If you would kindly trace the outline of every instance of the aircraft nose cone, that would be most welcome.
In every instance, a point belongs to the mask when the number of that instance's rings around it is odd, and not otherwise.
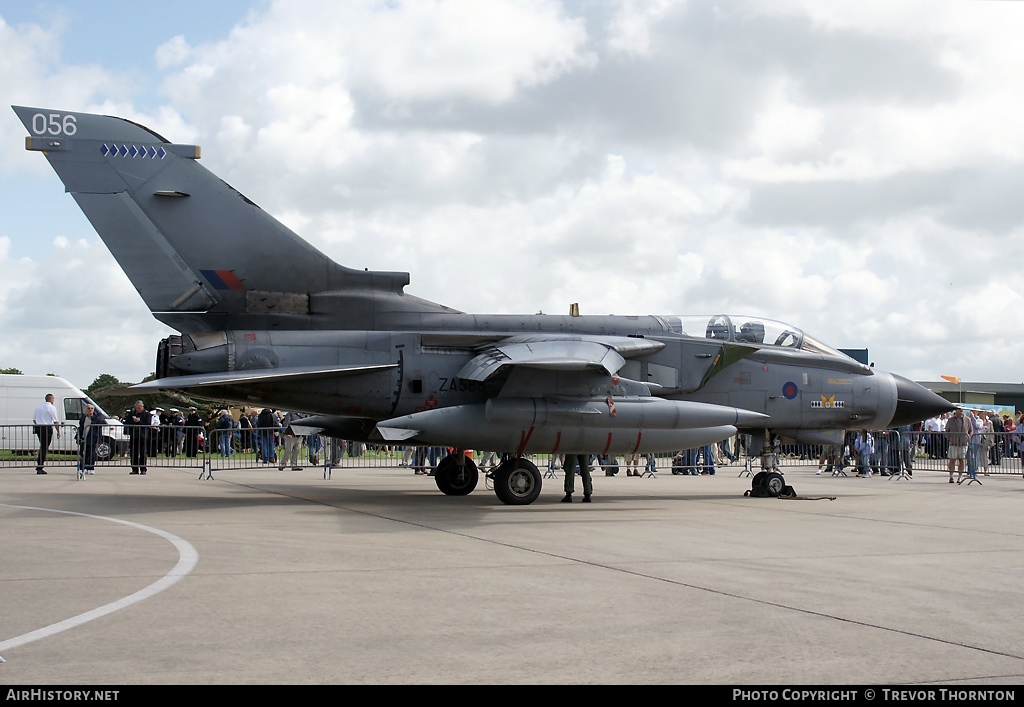
[[[893,374],[897,389],[897,404],[895,412],[889,426],[896,427],[922,421],[954,409],[954,405],[940,396],[914,382],[899,375]]]

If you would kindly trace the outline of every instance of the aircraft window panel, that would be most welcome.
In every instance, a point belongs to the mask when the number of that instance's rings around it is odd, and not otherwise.
[[[670,332],[678,334],[685,334],[682,318],[678,316],[655,316],[655,319],[660,320],[663,326]]]
[[[799,333],[791,330],[784,330],[776,339],[774,345],[783,347],[794,348],[800,348],[801,340]]]
[[[759,317],[720,314],[711,316],[703,315],[670,315],[661,317],[662,321],[669,322],[672,330],[685,335],[698,336],[721,341],[732,341],[756,345],[765,345],[799,349],[814,353],[833,356],[844,356],[835,349],[807,335],[800,329],[784,323]]]
[[[670,315],[662,318],[671,323],[670,324],[672,331],[684,335],[699,335],[704,334],[708,320],[708,316],[696,315]],[[695,333],[700,331],[700,334]]]
[[[809,352],[834,356],[846,356],[833,348],[809,336],[805,335],[803,340],[802,349]]]

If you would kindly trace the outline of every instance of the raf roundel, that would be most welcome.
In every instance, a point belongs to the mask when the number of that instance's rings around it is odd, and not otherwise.
[[[785,398],[791,400],[797,397],[798,391],[797,385],[793,382],[788,382],[784,384],[782,391]]]

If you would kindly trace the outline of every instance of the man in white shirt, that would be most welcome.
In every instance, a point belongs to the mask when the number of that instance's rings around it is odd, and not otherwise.
[[[39,440],[40,446],[37,458],[36,474],[47,474],[44,468],[48,448],[55,432],[58,440],[60,436],[59,421],[56,409],[53,404],[54,394],[47,394],[44,401],[34,410],[33,421],[35,426],[34,431]]]

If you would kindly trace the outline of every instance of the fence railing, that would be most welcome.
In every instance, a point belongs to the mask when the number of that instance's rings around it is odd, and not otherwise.
[[[895,430],[871,431],[874,452],[868,460],[873,470],[892,472],[907,464],[913,469],[940,471],[948,469],[950,458],[949,436],[942,432],[920,432],[900,433]],[[967,446],[965,464],[972,461],[977,465],[977,472],[985,474],[1022,474],[1021,434],[1015,431],[989,433],[972,436],[972,443]],[[859,464],[852,437],[848,436],[846,442],[838,449],[820,445],[781,445],[778,462],[782,466],[817,462],[826,467],[838,456],[845,469]]]
[[[115,425],[90,425],[83,434],[76,425],[60,425],[58,436],[52,427],[41,430],[32,425],[0,425],[0,467],[38,466],[43,438],[49,437],[43,466],[72,466],[87,471],[94,468],[154,466],[204,469],[208,473],[219,470],[276,468],[286,470],[314,467],[335,468],[412,468],[427,471],[449,452],[445,448],[377,445],[341,440],[319,435],[291,436],[282,428],[223,429],[169,425],[138,427]],[[721,467],[756,469],[759,457],[747,457],[742,437],[697,449],[639,456],[635,461],[628,456],[592,456],[594,472],[618,473],[651,471],[684,474],[712,473]],[[908,463],[912,469],[945,470],[949,464],[949,438],[943,433],[916,432],[904,434],[891,430],[871,432],[875,450],[869,461],[875,471],[893,471]],[[973,454],[980,474],[1022,474],[1021,434],[1005,432],[977,436],[966,452]],[[825,467],[838,463],[849,469],[859,462],[850,437],[843,446],[801,445],[780,445],[776,464],[782,467],[815,464]],[[535,453],[527,456],[542,470],[556,471],[562,468],[561,457]],[[474,450],[473,459],[485,471],[500,462],[500,454]]]

